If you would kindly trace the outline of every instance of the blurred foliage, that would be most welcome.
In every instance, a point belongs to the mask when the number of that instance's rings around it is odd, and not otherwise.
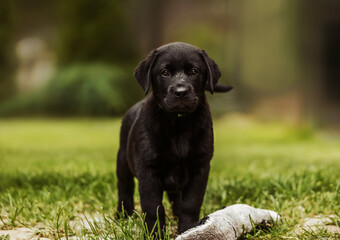
[[[331,122],[339,122],[340,116],[337,105],[339,98],[337,80],[338,73],[337,54],[339,50],[337,41],[340,24],[340,1],[328,0],[315,0],[312,5],[308,0],[291,1],[279,0],[270,1],[262,0],[246,0],[182,1],[178,0],[166,1],[149,0],[145,1],[93,0],[0,0],[0,102],[6,99],[14,92],[14,75],[24,76],[23,81],[16,81],[23,92],[30,90],[28,86],[36,82],[35,73],[44,74],[48,70],[44,64],[49,61],[55,63],[51,56],[56,56],[57,72],[61,72],[52,80],[61,82],[51,83],[70,92],[89,91],[81,89],[90,88],[87,84],[72,87],[72,91],[64,83],[61,77],[67,66],[74,69],[78,66],[94,66],[96,61],[113,65],[130,75],[137,62],[146,56],[147,52],[163,43],[178,41],[188,42],[206,50],[211,58],[215,60],[222,72],[221,83],[235,86],[235,90],[228,94],[215,94],[209,98],[213,113],[223,114],[228,111],[239,110],[262,115],[275,116],[278,108],[284,115],[290,116],[293,111],[297,120],[303,116],[316,118],[335,119]],[[51,101],[51,96],[44,94],[46,88],[37,94],[21,96],[0,106],[2,112],[10,113],[9,106],[24,110],[24,105],[35,112],[71,115],[71,110],[64,106],[56,104],[64,99]],[[20,41],[32,37],[40,38],[46,45],[45,52],[36,54],[36,58],[23,65],[18,57],[18,67],[15,66],[14,45]],[[74,114],[101,115],[104,110],[80,110],[83,106],[95,105],[103,100],[92,94],[89,100],[81,100]],[[133,98],[126,98],[128,106],[139,95],[134,93],[137,85],[131,78],[122,91]],[[126,107],[120,104],[105,108],[115,109],[108,114],[116,114]],[[63,99],[74,98],[60,93]]]
[[[130,63],[137,58],[137,48],[132,36],[131,28],[127,14],[128,10],[126,1],[112,0],[75,0],[71,1],[63,0],[59,0],[59,8],[58,12],[59,26],[58,58],[61,65],[77,62],[91,61],[95,60],[113,62],[120,65],[125,65]]]
[[[0,116],[31,115],[75,116],[99,116],[116,115],[124,113],[128,107],[138,100],[142,93],[137,87],[130,87],[132,78],[119,68],[108,64],[98,63],[93,64],[75,64],[61,69],[47,86],[37,92],[27,95],[22,95],[0,104]],[[129,94],[126,93],[129,88]]]
[[[0,101],[5,98],[9,96],[13,93],[14,89],[14,84],[12,80],[12,75],[14,68],[13,45],[13,41],[12,43],[13,37],[13,5],[11,0],[1,0],[0,3]]]
[[[0,104],[0,116],[44,115],[65,116],[96,116],[119,115],[124,113],[126,109],[139,99],[143,92],[138,90],[138,85],[133,80],[132,73],[134,65],[138,58],[138,51],[132,36],[132,29],[129,25],[127,2],[115,0],[100,0],[96,1],[86,0],[76,0],[72,1],[60,0],[53,0],[57,7],[52,10],[47,8],[42,0],[29,0],[33,7],[29,7],[27,13],[23,7],[27,2],[17,1],[13,3],[13,19],[31,20],[33,10],[39,8],[56,14],[57,22],[56,26],[50,25],[57,31],[56,40],[49,43],[52,50],[55,48],[59,65],[56,74],[44,88],[34,92],[23,94],[7,99]],[[8,33],[16,30],[14,27],[6,24],[10,18],[10,0],[0,1],[6,8],[0,8],[0,31],[0,40],[5,39],[4,44],[0,46],[0,61],[9,63],[7,53],[14,52],[8,47],[13,41]],[[37,21],[29,21],[27,28],[35,29],[43,26]],[[0,74],[3,66],[7,71],[9,67],[5,65],[0,65]],[[43,36],[37,36],[47,41]],[[7,85],[4,89],[8,91]]]

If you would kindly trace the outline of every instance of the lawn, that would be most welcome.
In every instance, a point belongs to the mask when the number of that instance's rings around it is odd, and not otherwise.
[[[115,212],[117,201],[115,166],[116,154],[118,147],[120,119],[10,119],[0,121],[0,230],[9,230],[23,227],[31,229],[37,238],[64,239],[140,239],[144,234],[137,190],[136,193],[136,216],[126,220],[115,220]],[[201,214],[206,215],[225,206],[237,203],[245,203],[255,207],[271,209],[280,213],[283,221],[271,228],[259,228],[255,231],[245,235],[244,239],[340,239],[340,233],[332,233],[323,228],[299,230],[297,228],[304,219],[318,216],[331,217],[331,225],[340,226],[340,138],[329,133],[315,131],[308,127],[281,123],[263,123],[247,117],[233,115],[214,120],[215,142],[215,153],[211,164],[212,168]],[[164,201],[167,213],[168,229],[167,236],[170,240],[175,236],[176,220],[171,214],[169,202]],[[10,239],[4,235],[0,234],[0,239]]]

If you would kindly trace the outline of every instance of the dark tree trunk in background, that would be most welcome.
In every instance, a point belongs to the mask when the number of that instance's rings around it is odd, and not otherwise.
[[[340,104],[340,5],[338,10],[339,17],[330,23],[326,23],[326,25],[324,29],[323,52],[322,66],[324,70],[325,89],[328,99],[336,104]]]
[[[310,114],[317,123],[322,125],[324,124],[339,125],[340,121],[340,110],[339,106],[340,102],[340,1],[334,0],[301,0],[300,11],[300,20],[301,36],[300,40],[301,50],[301,59],[304,66],[304,83],[307,90],[307,105],[306,109],[310,109]]]
[[[14,69],[14,65],[13,42],[12,43],[13,37],[13,19],[12,12],[13,8],[11,0],[1,0],[0,3],[0,101],[4,100],[12,95],[14,91],[13,74]]]

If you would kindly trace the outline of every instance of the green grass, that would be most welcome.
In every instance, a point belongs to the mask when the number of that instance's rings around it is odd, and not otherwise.
[[[117,200],[115,165],[120,123],[119,119],[46,120],[28,119],[0,120],[0,229],[12,229],[23,226],[33,229],[39,237],[57,238],[76,236],[80,239],[94,238],[113,239],[135,239],[144,238],[145,230],[139,204],[138,194],[136,191],[136,215],[126,220],[114,219]],[[284,221],[270,229],[259,229],[243,237],[246,239],[283,239],[294,237],[293,228],[304,218],[319,215],[328,216],[335,213],[334,224],[340,226],[340,139],[327,134],[313,131],[307,127],[290,125],[281,123],[259,123],[248,118],[231,116],[219,119],[214,121],[215,139],[215,153],[212,163],[212,168],[201,214],[206,215],[224,206],[239,203],[244,203],[257,207],[275,210],[282,215]],[[329,233],[322,230],[318,232],[306,231],[296,239],[338,239],[339,235]],[[164,200],[168,218],[167,238],[172,239],[175,235],[177,221],[172,217],[169,204]],[[91,230],[74,225],[81,220],[91,226]]]

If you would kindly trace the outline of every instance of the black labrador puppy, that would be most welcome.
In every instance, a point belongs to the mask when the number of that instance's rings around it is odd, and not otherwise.
[[[134,105],[127,113],[122,122],[117,165],[118,189],[119,194],[118,211],[131,215],[134,209],[133,197],[134,193],[134,175],[138,180],[138,185],[142,210],[146,215],[147,228],[151,231],[158,217],[162,230],[165,225],[165,212],[162,204],[163,192],[166,191],[171,202],[174,215],[179,217],[178,232],[181,233],[193,226],[195,222],[199,220],[199,214],[206,188],[210,166],[210,161],[213,155],[213,134],[212,121],[208,104],[206,100],[205,90],[220,92],[227,92],[233,88],[216,84],[221,74],[219,69],[215,62],[209,58],[205,51],[189,44],[177,42],[162,46],[152,51],[135,69],[134,75],[146,94],[151,86],[153,91],[142,101]]]

